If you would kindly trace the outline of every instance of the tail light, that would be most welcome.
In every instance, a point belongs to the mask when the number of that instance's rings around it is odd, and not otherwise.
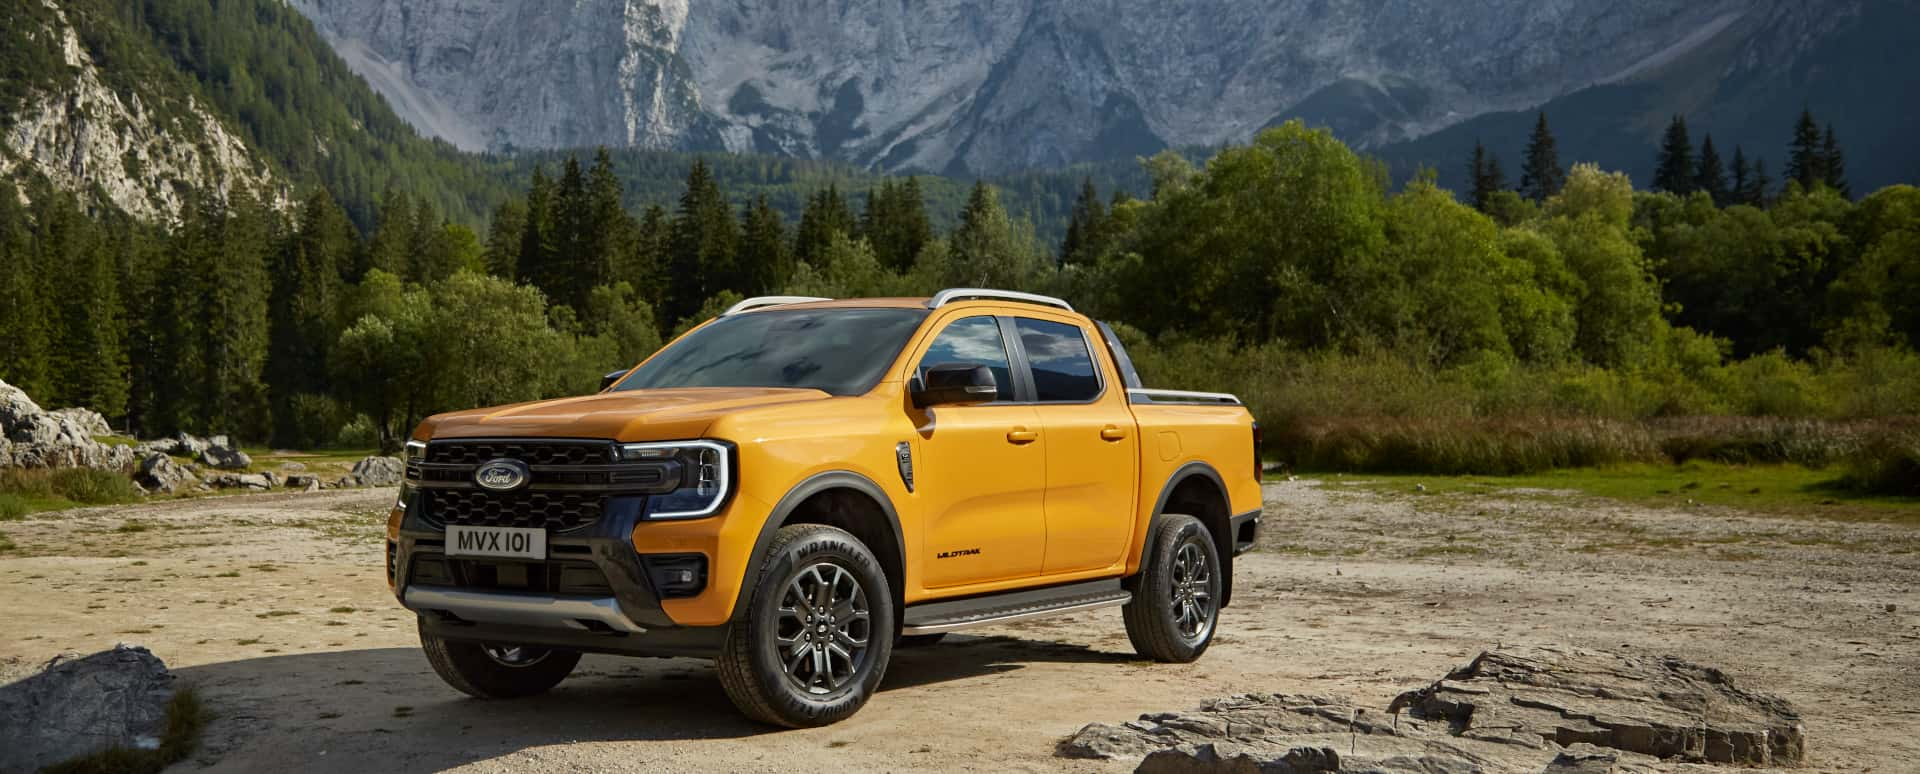
[[[1263,434],[1262,429],[1258,421],[1254,421],[1251,427],[1253,462],[1253,475],[1257,482],[1262,478],[1262,458]]]

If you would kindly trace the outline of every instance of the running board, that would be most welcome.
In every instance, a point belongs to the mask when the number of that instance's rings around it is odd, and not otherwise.
[[[1036,589],[1021,590],[957,600],[930,602],[909,607],[905,613],[902,635],[933,634],[1050,615],[1122,605],[1131,600],[1131,593],[1122,588],[1120,579],[1109,579]]]

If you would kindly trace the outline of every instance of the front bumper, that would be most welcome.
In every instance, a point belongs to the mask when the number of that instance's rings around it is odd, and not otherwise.
[[[418,506],[404,510],[388,547],[391,588],[402,605],[420,615],[422,629],[444,638],[559,647],[590,652],[670,656],[716,654],[725,630],[720,626],[680,626],[667,613],[646,568],[646,559],[631,542],[640,508],[614,506],[596,523],[578,530],[549,534],[547,562],[471,560],[446,556],[444,531],[420,516]]]

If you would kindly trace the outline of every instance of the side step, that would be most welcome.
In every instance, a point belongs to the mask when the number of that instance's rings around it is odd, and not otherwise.
[[[1131,593],[1123,589],[1119,579],[1105,579],[1037,589],[1021,590],[955,600],[925,603],[909,607],[905,613],[902,633],[906,635],[932,634],[1035,617],[1121,605],[1131,600]]]

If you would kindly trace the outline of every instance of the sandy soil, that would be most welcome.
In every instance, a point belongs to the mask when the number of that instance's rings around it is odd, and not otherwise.
[[[65,512],[0,525],[17,547],[0,554],[0,669],[19,670],[63,650],[95,651],[122,642],[146,644],[201,690],[219,716],[187,769],[364,771],[671,770],[913,769],[1125,770],[1125,764],[1052,758],[1054,742],[1090,721],[1124,721],[1147,711],[1187,708],[1207,697],[1250,691],[1345,695],[1377,707],[1499,643],[1556,643],[1675,655],[1723,667],[1745,686],[1776,692],[1798,704],[1805,716],[1814,771],[1913,771],[1920,760],[1920,527],[1765,517],[1714,509],[1658,510],[1547,492],[1478,496],[1371,492],[1337,481],[1270,483],[1263,545],[1239,563],[1237,593],[1212,650],[1196,665],[1142,663],[1129,651],[1117,609],[979,630],[936,647],[898,652],[881,693],[853,720],[825,729],[771,732],[736,716],[706,662],[588,657],[577,674],[551,695],[512,704],[471,701],[440,684],[418,652],[411,616],[395,605],[381,578],[380,521],[391,490],[231,497]]]

